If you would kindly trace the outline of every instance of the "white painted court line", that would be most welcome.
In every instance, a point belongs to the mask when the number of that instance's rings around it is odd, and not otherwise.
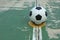
[[[35,40],[35,30],[34,32],[35,28],[33,28],[33,36],[32,40]]]
[[[39,28],[40,32],[39,35],[40,33],[39,37],[40,35],[40,40],[42,40],[42,31],[41,27]]]
[[[37,28],[33,28],[33,36],[32,40],[42,40],[42,31],[40,26],[40,28],[36,27]]]

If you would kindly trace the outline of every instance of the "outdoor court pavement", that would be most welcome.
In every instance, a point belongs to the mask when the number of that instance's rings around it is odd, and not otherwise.
[[[35,5],[33,4],[33,6],[32,7],[28,7],[23,9],[23,10],[15,10],[15,9],[10,9],[6,11],[2,11],[2,12],[0,12],[0,40],[32,40],[32,33],[33,33],[33,28],[28,25],[28,22],[29,22],[29,17],[28,17],[30,9]],[[46,23],[47,23],[45,27],[42,28],[42,38],[43,38],[43,40],[60,40],[60,31],[58,29],[60,29],[60,1],[56,1],[54,0],[53,1],[51,0],[49,1],[49,3],[48,3],[49,5],[46,5],[46,8],[48,12],[48,18]],[[51,31],[50,30],[47,30],[47,28],[46,27],[50,28],[50,29],[53,29]],[[53,35],[49,35],[50,33],[52,33]],[[56,28],[58,31],[55,30]],[[55,31],[53,31],[54,29]],[[49,33],[49,31],[51,32]],[[52,31],[53,31],[53,32]],[[55,36],[54,36],[55,35]]]

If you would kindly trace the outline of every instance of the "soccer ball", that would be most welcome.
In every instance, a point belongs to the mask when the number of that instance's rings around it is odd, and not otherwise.
[[[45,9],[42,7],[35,7],[33,8],[32,8],[29,14],[29,17],[32,22],[36,24],[41,24],[41,23],[46,21],[47,17],[47,13]]]

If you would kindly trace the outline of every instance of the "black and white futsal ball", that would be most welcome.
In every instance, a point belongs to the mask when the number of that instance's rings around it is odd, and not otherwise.
[[[47,17],[47,13],[45,9],[42,7],[36,7],[32,8],[29,14],[29,16],[32,22],[34,22],[36,24],[41,24],[41,23],[46,21]]]

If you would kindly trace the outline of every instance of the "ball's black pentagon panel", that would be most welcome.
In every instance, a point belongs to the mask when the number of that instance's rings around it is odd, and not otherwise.
[[[41,20],[42,16],[38,14],[37,16],[36,14],[36,20]]]
[[[45,12],[46,17],[47,16],[47,12]]]
[[[32,11],[31,10],[29,16],[33,15],[32,14]]]
[[[43,9],[40,7],[36,7],[37,10]]]

